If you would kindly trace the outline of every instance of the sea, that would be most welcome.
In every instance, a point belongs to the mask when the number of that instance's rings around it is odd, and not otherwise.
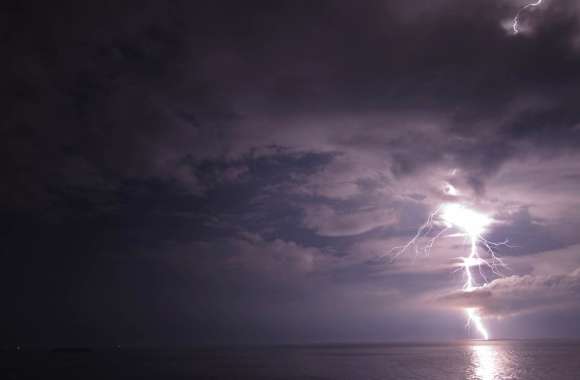
[[[318,344],[301,346],[221,347],[211,347],[192,349],[92,349],[51,351],[36,349],[6,350],[0,353],[0,379],[196,379],[219,380],[255,379],[264,380],[360,380],[421,379],[444,380],[462,379],[475,380],[515,379],[530,380],[580,380],[580,341],[546,341],[471,341],[448,343],[347,344]]]

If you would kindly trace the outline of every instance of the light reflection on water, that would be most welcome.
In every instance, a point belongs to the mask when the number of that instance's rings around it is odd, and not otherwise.
[[[471,350],[470,365],[467,372],[467,378],[470,380],[487,380],[510,379],[515,379],[515,375],[513,372],[514,365],[512,355],[507,347],[482,342],[471,346]]]
[[[47,351],[0,352],[0,378],[46,378],[96,380],[155,379],[228,380],[236,379],[261,380],[502,380],[580,380],[580,341],[496,341],[468,341],[444,343],[340,344],[331,345],[211,348],[175,350],[114,350],[98,351],[84,355],[66,355],[54,354]]]

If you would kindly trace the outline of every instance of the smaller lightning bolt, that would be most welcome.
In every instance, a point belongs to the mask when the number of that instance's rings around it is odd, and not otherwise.
[[[513,20],[512,26],[514,34],[518,34],[519,32],[520,18],[522,13],[531,8],[534,8],[539,6],[542,4],[543,0],[537,0],[536,2],[530,3],[527,4],[520,8]]]

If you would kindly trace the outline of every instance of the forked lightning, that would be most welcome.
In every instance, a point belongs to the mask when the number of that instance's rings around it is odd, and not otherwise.
[[[393,248],[394,258],[413,248],[416,254],[428,254],[438,238],[453,229],[459,232],[448,236],[458,236],[467,238],[470,247],[468,254],[460,259],[459,269],[463,271],[465,279],[462,291],[471,292],[487,285],[487,278],[482,267],[488,267],[495,275],[501,275],[498,269],[505,265],[496,255],[493,247],[504,243],[492,243],[487,240],[483,236],[487,228],[493,223],[493,219],[486,215],[471,209],[460,203],[444,203],[437,208],[428,218],[426,222],[418,230],[414,237],[406,245]],[[490,335],[477,308],[470,307],[465,309],[469,324],[473,324],[484,340],[489,339]],[[447,185],[447,194],[455,196],[458,192],[451,185]],[[485,256],[480,255],[480,247],[485,252]],[[478,268],[478,273],[474,273],[474,268]],[[421,243],[422,239],[426,239],[426,243]],[[481,283],[477,281],[476,277],[481,279]]]

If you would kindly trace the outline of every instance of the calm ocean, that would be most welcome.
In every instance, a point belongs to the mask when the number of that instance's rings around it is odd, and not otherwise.
[[[179,350],[131,350],[80,352],[48,352],[34,351],[0,352],[0,379],[202,379],[225,380],[247,379],[280,380],[361,380],[412,379],[452,380],[457,379],[533,379],[580,380],[580,342],[558,341],[495,341],[491,342],[471,342],[440,344],[418,344],[326,345],[215,349]]]

